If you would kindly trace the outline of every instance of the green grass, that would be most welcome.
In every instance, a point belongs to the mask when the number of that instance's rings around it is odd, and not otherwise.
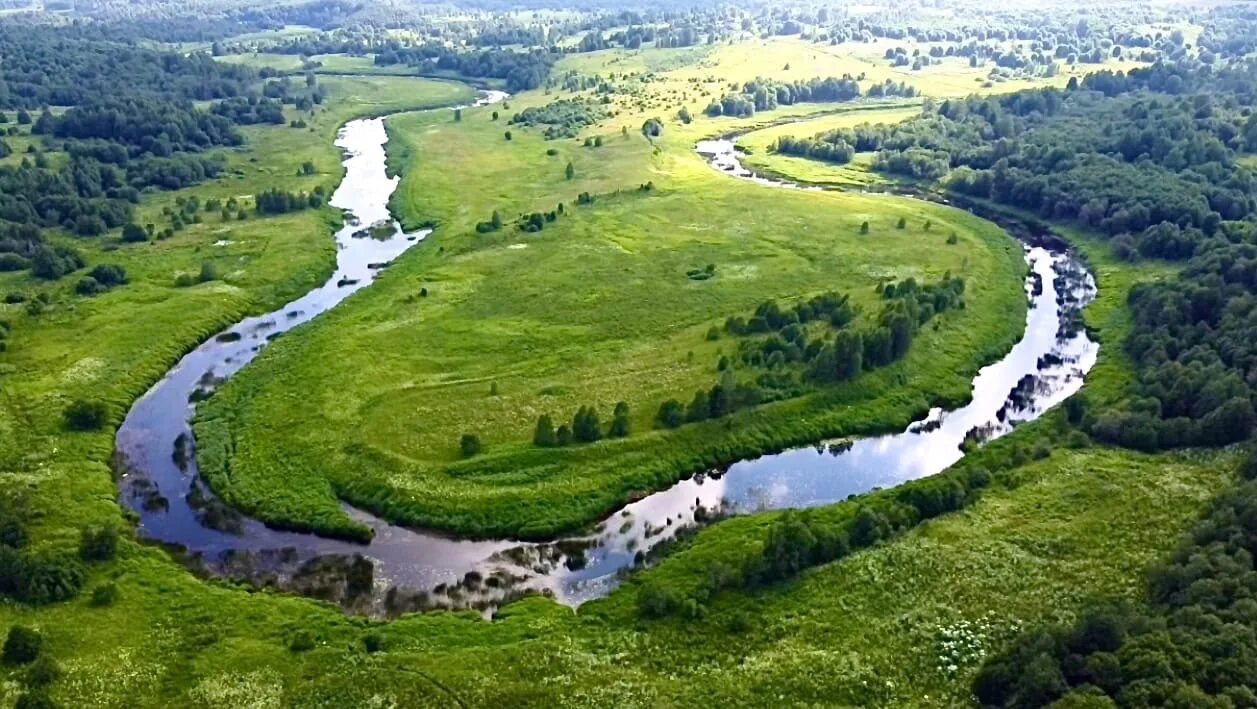
[[[940,662],[944,629],[971,623],[975,647],[992,653],[1019,628],[1071,617],[1091,594],[1133,596],[1139,592],[1140,569],[1171,548],[1200,503],[1225,483],[1228,457],[1181,455],[1148,456],[1099,449],[1060,453],[1007,476],[1015,485],[993,487],[972,509],[931,522],[897,541],[808,572],[797,580],[750,596],[722,595],[703,621],[640,621],[635,616],[631,586],[573,613],[541,598],[510,605],[492,624],[469,614],[414,615],[389,624],[369,623],[309,601],[206,584],[173,567],[162,551],[124,545],[123,558],[93,576],[92,584],[113,580],[121,590],[116,606],[94,609],[84,599],[41,609],[0,608],[0,621],[33,623],[46,635],[46,649],[67,673],[53,688],[54,697],[70,705],[110,706],[335,705],[400,702],[415,706],[448,706],[452,695],[468,706],[651,706],[709,702],[889,706],[952,706],[965,703],[968,682],[981,660],[961,661],[953,672]],[[677,574],[706,547],[736,536],[757,543],[745,530],[766,518],[746,518],[723,523],[700,536],[698,543],[647,574]],[[286,648],[298,628],[315,637],[316,649],[297,655]],[[384,652],[364,654],[361,640],[369,631],[384,639]],[[17,686],[2,684],[0,698],[11,703]],[[735,616],[746,627],[730,630]]]
[[[464,155],[478,145],[472,131],[429,166],[420,157],[402,187],[424,180],[427,189],[406,193],[424,197],[440,227],[435,237],[406,256],[379,282],[320,321],[284,338],[203,407],[197,429],[205,469],[227,499],[267,519],[335,532],[343,522],[337,495],[397,520],[479,534],[547,534],[589,523],[636,492],[658,488],[705,464],[840,433],[868,432],[902,425],[936,401],[965,399],[971,374],[1017,339],[1023,311],[1021,249],[999,230],[962,212],[895,197],[773,191],[727,178],[688,155],[670,172],[656,171],[656,191],[628,193],[575,208],[536,236],[509,230],[483,238],[456,230],[498,206],[509,220],[518,210],[482,202],[492,182],[509,191],[526,174],[511,163],[517,153],[545,161],[544,153],[522,142],[484,149],[483,163]],[[707,329],[768,299],[792,299],[834,289],[850,292],[871,318],[877,308],[876,283],[884,279],[938,280],[946,271],[967,275],[967,306],[926,331],[909,360],[831,392],[673,433],[649,431],[660,402],[713,385],[720,353],[733,354],[733,340],[706,341]],[[566,420],[582,404],[596,404],[605,420],[621,399],[632,406],[635,437],[562,451],[533,449],[532,428],[541,412]],[[487,452],[470,463],[458,462],[457,440],[468,431],[480,435]],[[443,178],[445,159],[458,161],[461,202]],[[718,268],[714,279],[694,283],[684,272],[711,263]],[[417,129],[434,141],[460,124]],[[544,195],[555,183],[539,175],[532,188]],[[481,184],[474,170],[484,163],[495,177]],[[953,229],[962,236],[959,245],[945,244]],[[858,234],[865,219],[872,223],[871,235]],[[905,231],[894,228],[901,215],[911,224]],[[610,170],[586,180],[616,179]],[[390,121],[395,135],[406,124]]]
[[[450,706],[665,706],[695,704],[950,706],[967,703],[967,685],[981,660],[970,658],[951,670],[939,662],[943,629],[971,623],[980,649],[992,653],[1018,628],[1072,616],[1090,595],[1135,595],[1143,567],[1171,548],[1201,503],[1226,484],[1229,455],[1184,453],[1153,456],[1089,447],[1004,472],[976,505],[765,592],[719,596],[703,621],[642,622],[636,615],[634,583],[574,613],[543,598],[511,604],[491,623],[471,614],[432,613],[384,624],[346,616],[323,603],[198,580],[161,549],[123,539],[118,560],[90,567],[87,588],[116,583],[120,598],[109,608],[91,607],[88,595],[43,608],[0,603],[0,630],[17,621],[37,627],[65,674],[50,690],[64,706]],[[836,395],[868,404],[835,409],[843,401],[806,400],[739,421],[737,445],[758,445],[787,421],[810,427],[876,426],[924,404],[928,395],[963,396],[969,385],[962,371],[991,353],[999,299],[1013,293],[1013,259],[991,226],[951,211],[935,213],[934,226],[955,221],[963,239],[957,247],[924,249],[886,227],[858,242],[849,229],[864,211],[889,224],[896,211],[918,208],[892,199],[769,192],[720,178],[687,153],[695,138],[774,119],[669,122],[657,153],[635,131],[646,113],[627,112],[590,132],[615,136],[628,125],[632,140],[589,156],[575,143],[548,143],[518,131],[509,151],[498,151],[501,125],[469,139],[484,150],[459,145],[447,115],[392,120],[402,151],[393,154],[407,173],[402,211],[411,222],[438,221],[441,229],[339,314],[292,342],[331,347],[344,325],[359,339],[338,343],[353,361],[374,360],[366,370],[327,360],[323,369],[338,378],[385,374],[348,391],[346,413],[391,406],[398,416],[371,419],[387,445],[414,446],[433,431],[405,397],[436,390],[416,405],[462,407],[445,392],[465,392],[470,409],[490,419],[527,398],[569,406],[586,400],[578,373],[603,372],[590,391],[659,386],[632,376],[709,377],[715,346],[703,340],[704,322],[772,295],[792,296],[833,287],[867,291],[879,274],[936,273],[967,253],[971,308],[947,316],[942,331],[918,342],[909,360]],[[113,432],[69,433],[60,422],[63,406],[76,396],[108,400],[114,421],[180,354],[226,323],[275,304],[330,269],[329,212],[233,224],[234,246],[216,247],[215,217],[157,245],[121,246],[78,241],[93,261],[125,262],[134,283],[95,299],[70,296],[71,280],[53,286],[0,274],[0,290],[50,291],[55,307],[37,319],[0,305],[0,317],[15,321],[9,351],[0,355],[0,486],[28,491],[34,546],[72,553],[82,527],[121,520],[107,466]],[[327,112],[312,117],[315,131],[257,128],[249,151],[230,157],[246,174],[186,191],[201,196],[242,194],[273,182],[289,190],[338,179],[334,129],[346,117],[423,106],[426,83],[345,81]],[[1099,243],[1071,233],[1096,270],[1102,292],[1086,318],[1105,347],[1085,389],[1105,401],[1129,374],[1119,348],[1129,285],[1172,273],[1163,263],[1117,263]],[[705,559],[757,548],[771,515],[733,519],[710,528],[644,577],[686,584],[705,574]],[[474,236],[470,228],[496,207],[509,218],[585,190],[631,189],[649,178],[659,190],[602,200],[534,236]],[[175,290],[171,274],[194,267],[217,247],[246,260],[227,281]],[[313,417],[337,410],[339,391],[288,389],[308,398]],[[11,706],[21,690],[22,669],[0,667],[0,706]],[[1003,438],[996,446],[1028,445],[1055,423],[1049,418]],[[719,266],[715,280],[686,283],[683,270],[710,260]],[[298,629],[315,637],[316,649],[298,655],[287,648]],[[305,375],[276,356],[263,365],[281,377]],[[682,450],[701,444],[707,428],[677,433]],[[368,632],[383,637],[384,651],[369,656],[361,648]],[[294,169],[310,158],[321,175],[298,179]],[[149,214],[174,195],[154,194],[143,199]],[[643,52],[637,62],[677,63],[682,59]],[[655,445],[639,428],[625,447]],[[456,440],[442,434],[439,455],[449,457]],[[553,280],[576,286],[533,296]],[[570,184],[561,171],[570,158],[578,170]],[[469,110],[460,129],[488,114]],[[500,381],[500,398],[488,397],[488,381]],[[425,284],[430,298],[403,301]],[[543,153],[552,144],[564,151],[551,162]],[[603,317],[625,331],[608,335]],[[489,449],[512,448],[506,435]],[[818,513],[844,514],[841,504]]]

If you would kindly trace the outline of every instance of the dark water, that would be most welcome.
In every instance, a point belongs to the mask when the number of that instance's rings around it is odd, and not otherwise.
[[[900,434],[824,443],[745,461],[680,482],[618,510],[591,533],[545,544],[458,540],[445,535],[394,526],[347,506],[346,512],[371,526],[376,536],[368,546],[275,530],[227,510],[198,481],[194,454],[187,442],[195,392],[212,388],[247,364],[273,336],[316,317],[371,282],[378,270],[428,233],[403,234],[388,214],[387,201],[397,182],[385,175],[383,120],[353,121],[344,128],[337,143],[347,151],[345,179],[331,201],[351,216],[337,235],[338,267],[326,284],[273,313],[245,320],[190,353],[135,404],[117,435],[117,447],[122,461],[121,500],[140,515],[140,533],[150,539],[182,547],[208,571],[328,597],[361,610],[386,613],[440,606],[487,608],[528,590],[545,592],[572,606],[606,594],[645,551],[717,511],[729,514],[830,504],[870,490],[938,473],[959,459],[966,436],[983,441],[1007,433],[1018,422],[1032,420],[1079,389],[1099,350],[1070,318],[1094,296],[1094,282],[1069,254],[1028,246],[1025,255],[1033,273],[1025,285],[1031,304],[1022,338],[1005,357],[978,372],[970,404],[953,411],[934,410]],[[350,599],[331,591],[321,561],[362,555],[373,563],[375,592]],[[757,177],[740,167],[730,140],[699,144],[717,169],[773,188],[791,185]],[[379,239],[355,235],[372,224],[392,224],[391,237]],[[181,436],[189,455],[176,454]]]

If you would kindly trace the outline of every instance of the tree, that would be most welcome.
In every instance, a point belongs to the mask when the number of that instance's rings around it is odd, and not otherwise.
[[[692,121],[692,115],[686,106],[683,106],[678,113],[678,117],[683,124],[690,124]]]
[[[573,163],[569,161],[566,166],[565,173],[566,179],[571,180],[575,177],[575,169]]]
[[[572,443],[573,438],[571,429],[565,424],[561,424],[557,429],[555,434],[556,444],[559,446],[566,446]]]
[[[461,108],[455,108],[453,112],[453,118],[455,122],[461,122],[462,118],[462,112]]]
[[[544,447],[551,447],[557,444],[556,436],[552,420],[549,414],[543,414],[538,419],[535,430],[533,439],[534,445]]]
[[[467,433],[462,436],[460,440],[460,450],[463,457],[468,458],[472,457],[480,453],[482,449],[482,445],[478,435],[471,433]]]
[[[642,126],[642,134],[649,138],[653,139],[661,136],[663,129],[663,123],[656,118],[650,118],[645,121]]]
[[[863,358],[864,344],[862,335],[858,332],[843,329],[836,334],[834,345],[834,368],[833,372],[835,381],[846,381],[859,375],[863,368]]]
[[[901,216],[897,221],[896,228],[901,230],[906,228],[906,218]]]
[[[686,412],[686,419],[691,422],[703,421],[709,417],[711,412],[708,392],[701,390],[696,392]]]
[[[582,406],[574,416],[572,426],[572,435],[575,441],[585,443],[594,442],[602,438],[601,426],[596,410],[591,406]]]
[[[618,438],[627,437],[630,431],[629,414],[629,408],[626,402],[619,402],[614,406],[613,419],[607,435],[611,438]]]
[[[501,229],[503,225],[503,221],[500,214],[497,210],[493,210],[491,218],[490,223],[494,231]]]
[[[860,234],[864,235],[868,234],[870,229],[870,225],[868,221],[864,221],[861,225],[860,230]]]
[[[26,626],[14,624],[10,629],[3,647],[2,657],[6,664],[15,665],[28,664],[34,661],[39,655],[42,643],[42,637],[39,632]]]
[[[656,417],[657,424],[666,428],[676,428],[683,424],[685,419],[685,410],[683,405],[675,399],[669,399],[661,405]]]
[[[512,140],[512,131],[508,130],[504,132],[504,134],[505,140],[510,141]]]

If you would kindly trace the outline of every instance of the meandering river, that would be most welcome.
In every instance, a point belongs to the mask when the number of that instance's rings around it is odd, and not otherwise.
[[[326,283],[274,312],[242,320],[189,353],[133,405],[117,434],[120,500],[139,516],[139,533],[147,539],[181,548],[206,572],[323,596],[367,612],[392,613],[437,606],[489,608],[524,592],[542,591],[571,606],[606,594],[653,546],[715,513],[739,514],[768,509],[809,507],[834,503],[853,495],[938,473],[962,457],[965,437],[982,441],[1004,434],[1019,422],[1032,420],[1080,388],[1099,351],[1073,317],[1094,295],[1094,281],[1068,253],[1027,245],[1029,309],[1022,337],[1006,355],[976,374],[971,403],[951,411],[935,409],[901,433],[830,442],[747,460],[685,480],[623,507],[589,533],[541,545],[507,540],[473,541],[391,525],[360,510],[344,508],[375,531],[373,541],[363,545],[272,529],[227,508],[199,480],[189,422],[197,400],[247,365],[274,338],[319,316],[371,282],[383,268],[430,232],[406,234],[392,218],[386,205],[398,181],[386,175],[384,118],[351,121],[341,131],[336,144],[345,150],[345,177],[330,201],[348,215],[337,235],[337,268]],[[698,148],[716,170],[772,188],[798,186],[754,175],[740,165],[733,140],[701,142]],[[373,563],[375,592],[344,601],[344,569],[361,557]],[[489,91],[479,103],[500,101],[505,95]]]

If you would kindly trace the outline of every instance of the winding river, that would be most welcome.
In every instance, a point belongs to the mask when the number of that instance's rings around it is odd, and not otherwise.
[[[1076,313],[1094,296],[1094,281],[1068,253],[1027,245],[1029,310],[1023,337],[1002,359],[982,369],[973,381],[973,397],[969,404],[951,411],[936,409],[898,434],[830,442],[738,462],[726,468],[690,478],[623,507],[589,533],[540,545],[507,540],[472,541],[393,525],[346,505],[346,512],[374,529],[374,540],[364,545],[273,529],[225,507],[199,480],[189,424],[196,401],[249,363],[274,338],[317,317],[373,281],[378,272],[430,232],[404,233],[388,212],[388,200],[398,181],[386,174],[384,119],[353,120],[341,130],[336,144],[345,150],[345,177],[330,201],[348,215],[337,235],[337,268],[326,283],[274,312],[245,319],[191,351],[133,405],[117,434],[120,500],[137,514],[142,537],[179,548],[203,572],[323,597],[355,610],[385,615],[434,607],[491,608],[523,593],[541,591],[571,606],[607,594],[650,548],[713,515],[832,504],[853,495],[938,473],[962,457],[965,439],[990,440],[1039,415],[1079,389],[1099,350],[1077,323]],[[741,166],[733,139],[701,142],[697,148],[716,170],[769,187],[799,187],[756,175]],[[366,559],[373,565],[373,592],[349,591],[348,569]],[[489,91],[478,104],[500,101],[506,95]]]

